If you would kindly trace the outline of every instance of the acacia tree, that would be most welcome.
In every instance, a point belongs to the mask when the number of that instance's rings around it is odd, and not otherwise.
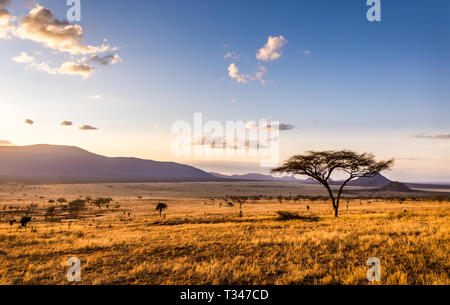
[[[111,198],[106,198],[100,197],[92,201],[92,199],[91,198],[91,203],[99,208],[100,211],[101,209],[101,207],[110,203],[110,202],[114,200]]]
[[[71,215],[73,217],[78,217],[79,213],[84,210],[86,209],[86,204],[85,200],[77,199],[68,203],[68,211]]]
[[[340,200],[343,190],[347,183],[356,178],[363,177],[373,177],[383,171],[391,168],[395,160],[376,161],[374,155],[370,153],[364,153],[360,154],[349,150],[343,150],[341,151],[309,151],[304,154],[294,155],[283,163],[283,165],[272,170],[272,173],[287,173],[295,175],[305,175],[314,179],[323,185],[327,190],[329,194],[333,208],[334,216],[338,217]],[[348,175],[339,187],[337,194],[334,194],[330,184],[331,175],[336,172],[340,172]]]
[[[164,203],[158,203],[156,209],[154,209],[159,211],[160,218],[162,215],[162,211],[167,209],[168,207],[168,205]]]

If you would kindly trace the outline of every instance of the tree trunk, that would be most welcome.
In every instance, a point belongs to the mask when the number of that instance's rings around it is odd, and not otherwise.
[[[348,182],[352,180],[354,178],[352,175],[351,177],[344,181],[339,190],[336,200],[335,208],[334,213],[335,211],[335,217],[338,217],[338,211],[340,203],[341,196],[344,188]]]
[[[327,182],[322,182],[322,183],[326,188],[329,193],[330,198],[331,200],[334,213],[334,216],[337,217],[338,217],[338,205],[336,204],[336,200],[330,187]]]

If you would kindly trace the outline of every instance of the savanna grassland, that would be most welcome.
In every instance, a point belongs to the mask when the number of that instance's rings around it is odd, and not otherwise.
[[[340,218],[332,217],[330,204],[323,200],[293,199],[276,199],[278,195],[289,196],[295,194],[321,195],[320,187],[286,183],[249,183],[176,183],[69,185],[1,185],[0,190],[0,284],[70,284],[66,278],[68,257],[78,257],[81,261],[81,284],[366,284],[367,258],[378,257],[381,262],[381,284],[450,284],[450,203],[427,200],[348,199],[342,203]],[[112,197],[110,204],[99,207],[87,202],[86,208],[75,217],[66,210],[67,203],[47,203],[60,197],[70,201],[87,197]],[[227,195],[259,196],[242,203],[242,216],[239,202],[229,205],[230,199],[220,200]],[[9,224],[11,219],[18,220],[28,212],[33,220],[24,228],[18,223]],[[279,216],[276,211],[287,211],[299,216],[288,219]],[[154,209],[159,202],[167,203],[168,208],[160,213]],[[48,206],[55,206],[55,213],[48,216]]]

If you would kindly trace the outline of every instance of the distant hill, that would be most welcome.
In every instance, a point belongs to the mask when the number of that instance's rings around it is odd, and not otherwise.
[[[390,183],[380,188],[378,191],[387,192],[405,192],[403,193],[410,192],[414,192],[409,187],[402,183],[398,182],[390,182]]]
[[[380,174],[375,175],[377,176],[371,177],[361,177],[349,182],[348,185],[349,186],[371,187],[382,187],[392,182],[392,181]]]
[[[257,181],[276,181],[297,182],[303,182],[303,180],[296,179],[295,177],[275,177],[270,175],[266,175],[257,173],[251,173],[239,175],[238,174],[232,175],[225,175],[217,173],[212,172],[209,174],[211,174],[217,178],[224,179],[242,180]]]
[[[300,182],[310,184],[320,184],[316,180],[312,178],[302,179],[298,179],[294,177],[274,177],[274,176],[255,173],[244,174],[240,175],[225,175],[217,173],[211,172],[216,178],[225,179],[241,180],[260,181],[277,181],[296,182]],[[349,186],[374,187],[381,187],[390,183],[392,181],[379,174],[377,176],[371,177],[358,178],[348,183]],[[339,185],[343,183],[340,180],[334,181],[330,179],[330,185]]]
[[[417,183],[403,183],[410,188],[422,188],[429,189],[427,188],[434,189],[450,189],[450,185],[449,183],[445,184],[439,184]]]
[[[304,180],[304,183],[311,184],[319,184],[319,182],[312,178],[308,178]]]
[[[392,181],[385,177],[380,174],[375,175],[377,176],[371,177],[361,177],[351,181],[346,185],[350,186],[371,187],[381,187],[390,183]],[[318,184],[318,183],[315,179],[311,178],[307,178],[308,179],[304,180],[305,183],[314,184]],[[330,185],[341,185],[343,181],[337,180],[334,181],[330,179],[329,182]]]
[[[30,146],[0,146],[0,181],[40,183],[78,183],[101,182],[135,182],[168,181],[206,181],[217,180],[213,175],[191,166],[170,162],[162,162],[133,158],[112,158],[94,154],[80,148],[71,146],[43,145],[34,145]]]

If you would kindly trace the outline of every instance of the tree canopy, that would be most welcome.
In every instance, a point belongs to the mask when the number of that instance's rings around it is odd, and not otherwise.
[[[336,218],[338,215],[339,203],[342,192],[347,183],[355,178],[364,177],[372,177],[378,174],[382,171],[391,168],[394,162],[393,159],[381,161],[376,161],[374,155],[370,153],[359,153],[348,150],[342,150],[340,151],[309,151],[303,154],[294,155],[283,163],[283,165],[272,170],[273,173],[288,173],[294,175],[305,175],[314,179],[325,186],[330,196]],[[335,196],[329,184],[332,174],[338,172],[346,174],[347,176],[340,186],[338,192],[337,196]]]
[[[168,205],[164,203],[158,203],[156,209],[154,210],[158,210],[161,217],[161,215],[163,210],[167,209],[168,207]]]

